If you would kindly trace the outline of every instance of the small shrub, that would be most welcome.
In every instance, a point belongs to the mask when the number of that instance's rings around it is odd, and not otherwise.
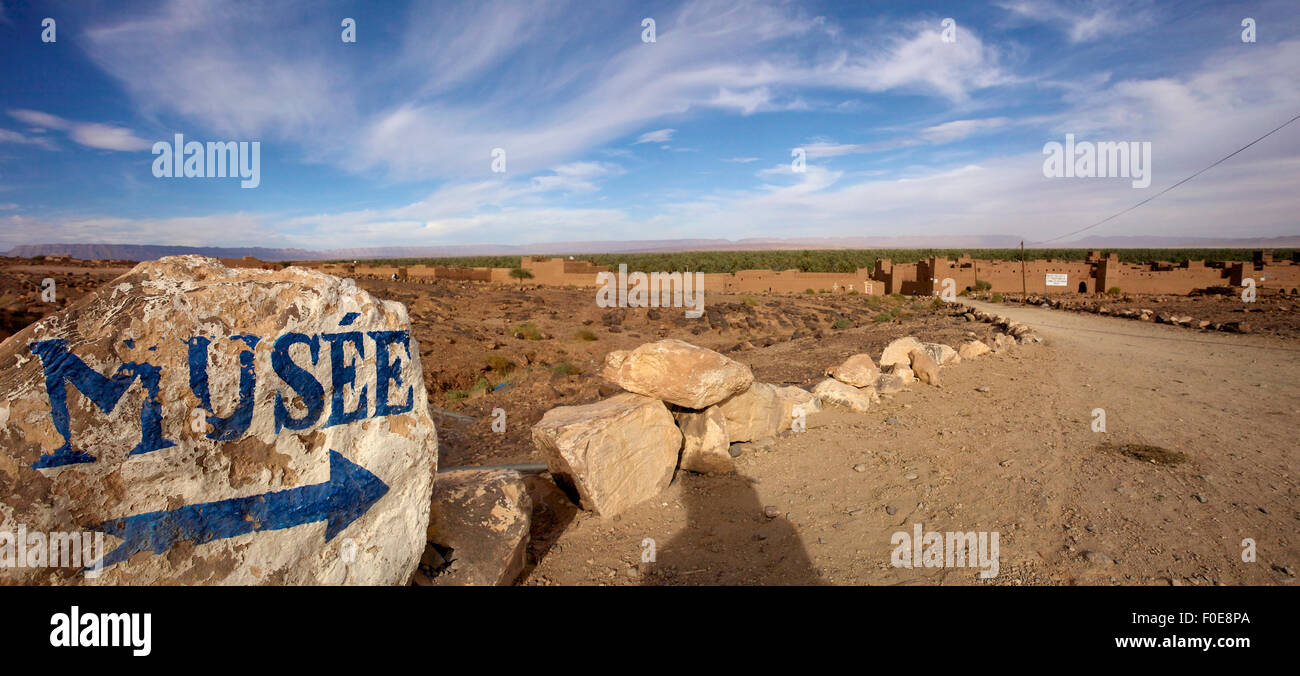
[[[491,370],[504,374],[509,372],[515,368],[515,363],[501,355],[497,354],[488,354],[485,358],[485,362]]]
[[[842,329],[847,328],[851,326],[851,322],[849,319],[841,317],[835,321],[832,325],[832,329]]]
[[[934,309],[939,309],[943,308],[947,303],[941,298],[935,297],[930,304],[930,307]]]
[[[581,329],[574,333],[574,339],[587,342],[596,341],[598,338],[595,333],[587,329]]]
[[[745,297],[742,301],[743,304],[749,306],[757,306],[757,300],[751,297]]]
[[[976,283],[976,287],[975,287],[977,291],[986,291],[991,290],[991,282],[984,280],[977,280]]]
[[[1107,294],[1116,296],[1121,294],[1122,290],[1118,287],[1112,287],[1107,290]]]
[[[579,373],[578,369],[570,363],[566,362],[554,365],[551,370],[553,374],[564,376],[575,375]]]
[[[511,335],[517,338],[529,340],[542,340],[542,335],[538,328],[533,323],[529,322],[517,327],[511,331]]]
[[[991,298],[991,302],[995,303],[999,303],[1003,302],[1003,296],[999,293],[994,293]]]

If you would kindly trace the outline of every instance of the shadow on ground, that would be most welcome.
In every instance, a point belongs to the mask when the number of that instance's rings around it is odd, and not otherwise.
[[[824,584],[793,525],[782,514],[774,518],[767,518],[752,479],[740,475],[708,476],[679,472],[676,480],[682,483],[682,498],[687,511],[687,527],[671,541],[656,543],[654,562],[643,563],[642,585],[819,585]]]

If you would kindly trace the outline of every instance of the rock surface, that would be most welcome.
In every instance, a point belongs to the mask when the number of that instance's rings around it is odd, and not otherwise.
[[[879,376],[875,384],[875,390],[880,394],[894,394],[905,390],[906,388],[902,377],[894,373],[886,373]]]
[[[649,499],[667,487],[671,481],[683,440],[671,413],[661,401],[633,393],[626,393],[588,405],[556,407],[548,411],[532,429],[532,440],[542,453],[556,483],[576,494],[582,508],[611,518],[629,507]]]
[[[781,431],[792,430],[792,426],[796,412],[801,412],[805,416],[822,411],[821,402],[819,398],[806,390],[795,386],[777,387],[777,394],[782,402],[782,412]]]
[[[746,442],[772,436],[782,430],[783,417],[788,416],[788,410],[782,398],[778,396],[777,389],[774,385],[754,382],[745,391],[722,402],[719,407],[726,419],[727,436],[731,442]]]
[[[414,572],[423,548],[438,446],[424,388],[419,348],[410,337],[407,311],[400,303],[379,301],[347,281],[300,267],[280,270],[230,269],[213,259],[183,255],[143,263],[63,311],[28,326],[0,346],[0,531],[22,524],[30,531],[105,534],[101,584],[405,584]],[[0,581],[24,584],[84,584],[88,578],[76,567],[31,567],[0,570]]]
[[[512,584],[524,568],[531,524],[532,504],[524,478],[519,472],[511,470],[460,470],[436,475],[427,533],[427,545],[414,580],[415,584],[423,586],[499,586]]]
[[[834,379],[825,379],[814,388],[812,393],[820,398],[824,403],[849,408],[857,412],[867,412],[872,400],[871,391],[857,388]]]
[[[969,360],[988,354],[992,351],[986,344],[978,340],[970,340],[961,344],[958,348],[958,353],[962,359]]]
[[[957,350],[945,344],[937,343],[923,343],[924,350],[937,365],[942,366],[959,363],[962,359]]]
[[[754,381],[749,367],[712,350],[695,346],[680,340],[668,339],[642,345],[630,351],[611,351],[606,357],[601,376],[626,390],[687,408],[701,410],[744,390]]]
[[[910,353],[911,363],[911,367],[917,378],[923,383],[935,386],[940,386],[940,369],[937,363],[923,350],[915,350]]]
[[[892,365],[886,372],[893,375],[897,376],[903,384],[905,386],[909,385],[915,381],[916,377],[912,368],[910,368],[910,355],[908,362],[900,362]]]
[[[684,437],[680,465],[681,469],[701,473],[729,473],[735,470],[734,461],[730,453],[730,446],[725,417],[718,406],[712,406],[703,411],[674,411],[674,417]]]
[[[888,371],[888,367],[898,364],[906,366],[910,363],[910,353],[914,350],[923,350],[924,346],[918,339],[909,336],[894,340],[885,347],[879,361],[879,366],[882,371]]]
[[[869,354],[857,354],[850,357],[839,365],[828,369],[825,374],[843,383],[857,387],[865,387],[873,384],[880,373]]]

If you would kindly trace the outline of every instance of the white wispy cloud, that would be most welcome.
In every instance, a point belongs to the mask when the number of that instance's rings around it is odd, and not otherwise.
[[[74,121],[39,111],[23,109],[8,110],[9,115],[15,119],[41,129],[50,129],[65,132],[71,140],[80,145],[93,148],[120,151],[136,151],[148,148],[153,144],[136,136],[130,129],[106,124]]]
[[[919,23],[850,39],[832,21],[807,15],[798,5],[761,1],[692,0],[660,17],[656,44],[609,36],[603,29],[589,28],[584,50],[563,50],[553,36],[571,33],[593,7],[565,3],[464,5],[452,8],[456,22],[421,4],[412,8],[394,65],[382,73],[360,72],[345,51],[304,48],[320,41],[312,26],[293,20],[294,8],[276,2],[265,6],[268,16],[254,26],[238,20],[242,9],[221,3],[193,0],[163,7],[144,17],[88,29],[88,50],[95,62],[123,84],[146,112],[177,115],[202,127],[236,138],[276,137],[299,145],[312,161],[325,161],[355,173],[381,171],[404,180],[447,178],[468,181],[489,172],[491,148],[505,148],[511,171],[534,172],[566,161],[666,117],[709,108],[745,114],[808,107],[797,91],[809,87],[857,92],[909,91],[960,101],[974,91],[1011,81],[1000,65],[997,50],[965,30],[957,44],[941,43],[937,26]],[[835,44],[832,50],[807,50],[805,39]],[[477,88],[473,102],[457,95],[470,85]],[[544,79],[531,64],[539,59],[548,62]],[[241,25],[241,31],[213,30],[226,25]],[[527,49],[530,59],[513,59]]]
[[[669,128],[642,133],[633,144],[656,143],[664,143],[671,140],[676,130]]]
[[[1006,117],[995,117],[991,118],[956,120],[924,128],[919,133],[921,138],[931,143],[946,143],[963,139],[981,132],[1005,126],[1012,120]]]
[[[57,147],[46,137],[39,135],[25,135],[19,132],[4,129],[0,129],[0,143],[9,143],[29,145],[35,145],[50,150],[57,150]]]
[[[1149,2],[1116,2],[1112,0],[1090,0],[1071,2],[1063,2],[1059,0],[1004,0],[995,4],[1017,16],[1028,20],[1054,24],[1062,28],[1073,43],[1087,42],[1111,36],[1128,34],[1149,27],[1154,21],[1154,15]]]

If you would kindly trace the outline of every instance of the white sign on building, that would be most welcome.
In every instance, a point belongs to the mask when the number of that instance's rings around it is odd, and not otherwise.
[[[1063,273],[1048,273],[1046,276],[1046,286],[1068,286],[1068,275]]]

